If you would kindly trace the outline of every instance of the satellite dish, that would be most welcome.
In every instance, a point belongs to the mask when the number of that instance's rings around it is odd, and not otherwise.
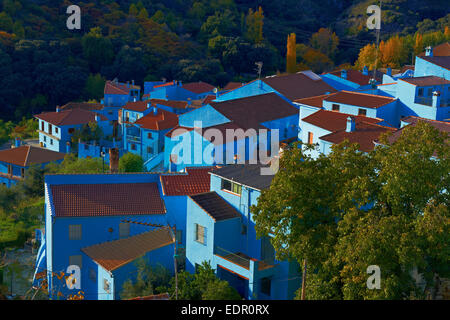
[[[218,92],[218,89],[216,88],[214,88],[213,92],[216,93]]]

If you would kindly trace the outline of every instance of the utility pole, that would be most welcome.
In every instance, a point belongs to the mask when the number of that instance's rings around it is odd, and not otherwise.
[[[176,300],[178,300],[178,281],[177,272],[178,274],[177,267],[177,247],[176,230],[176,226],[173,227],[169,226],[169,228],[172,234],[172,236],[174,240],[174,262],[175,280],[175,290]]]
[[[303,262],[303,266],[302,283],[302,287],[301,300],[305,300],[306,288],[306,282],[307,268],[307,264],[306,257]]]

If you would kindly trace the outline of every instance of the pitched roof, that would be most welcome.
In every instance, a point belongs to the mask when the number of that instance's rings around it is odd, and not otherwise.
[[[450,56],[450,42],[446,42],[434,47],[433,48],[433,56],[437,57],[440,56]],[[419,57],[423,57],[426,56],[426,52],[425,51],[421,53],[420,52]]]
[[[240,127],[245,129],[250,128],[258,129],[262,123],[295,115],[298,115],[298,109],[282,98],[275,93],[269,93],[267,94],[259,95],[237,99],[220,102],[214,102],[210,104],[213,108]]]
[[[274,177],[273,175],[261,175],[261,169],[267,166],[259,164],[237,164],[235,165],[229,165],[221,167],[211,170],[211,174],[224,178],[243,185],[248,186],[255,189],[260,190],[268,189]]]
[[[198,168],[186,168],[187,173],[168,174],[164,174],[160,176],[161,183],[163,194],[167,196],[171,196],[194,195],[207,192],[210,190],[210,178],[209,171],[213,169],[213,167],[200,167]]]
[[[336,92],[336,90],[330,86],[319,77],[318,79],[310,77],[304,73],[301,72],[293,74],[272,76],[261,79],[262,81],[287,98],[292,101],[303,98],[321,95],[328,93]]]
[[[215,88],[215,87],[207,83],[199,81],[199,82],[188,83],[183,85],[182,88],[186,90],[190,91],[197,94],[200,94],[213,91]]]
[[[153,105],[162,105],[177,109],[185,109],[189,106],[187,102],[183,101],[170,100],[156,99],[150,99],[150,101],[152,104]]]
[[[439,66],[448,70],[450,70],[450,56],[426,56],[424,57],[419,57],[422,59]]]
[[[140,87],[135,85],[122,83],[113,81],[106,81],[104,90],[104,94],[111,94],[128,95],[130,91],[130,90],[135,89],[140,90]]]
[[[150,103],[148,100],[146,101],[142,101],[128,102],[124,107],[123,105],[123,109],[139,112],[143,112],[147,110]]]
[[[375,146],[374,141],[376,141],[383,133],[396,131],[396,129],[364,121],[356,122],[355,130],[347,133],[345,129],[337,131],[327,135],[320,137],[320,139],[326,141],[331,142],[335,144],[339,144],[345,140],[347,140],[351,143],[359,143],[359,150],[366,152],[373,150]]]
[[[133,261],[151,251],[173,244],[174,240],[169,229],[167,228],[161,228],[131,237],[114,241],[103,243],[80,249],[93,260],[105,269],[109,271],[115,270]]]
[[[239,82],[229,82],[224,88],[223,90],[233,90],[238,88],[242,86],[243,84]]]
[[[158,109],[156,115],[152,112],[139,119],[135,123],[141,127],[145,129],[153,130],[157,131],[170,129],[176,127],[178,124],[178,116],[171,112],[163,110]]]
[[[212,102],[217,98],[215,95],[209,95],[207,96],[206,96],[202,103],[202,105],[206,105],[211,103]]]
[[[364,75],[361,71],[352,69],[346,69],[347,73],[347,78],[346,80],[359,84],[360,86],[364,86],[369,84],[369,80],[373,77],[373,71],[368,71],[368,75]],[[382,72],[377,70],[376,73],[376,80],[380,82],[381,82],[383,77],[383,73]],[[333,75],[342,78],[342,70],[337,70],[329,73]]]
[[[331,132],[335,132],[341,130],[345,130],[347,123],[347,119],[350,115],[354,118],[356,123],[362,122],[363,121],[371,123],[378,123],[382,121],[382,119],[371,118],[364,116],[355,116],[348,114],[332,111],[324,110],[320,110],[302,119],[302,121],[316,126]]]
[[[104,107],[104,105],[99,103],[78,102],[77,102],[70,102],[60,107],[60,110],[78,109],[82,109],[90,111],[98,110],[102,110]]]
[[[294,102],[302,104],[319,108],[322,108],[323,106],[323,101],[327,98],[337,93],[331,93],[333,94],[322,95],[311,97],[295,100]]]
[[[215,221],[221,221],[240,217],[241,216],[239,212],[215,192],[209,192],[189,197],[200,207]]]
[[[57,112],[48,112],[35,115],[35,117],[42,120],[57,126],[70,125],[74,125],[85,124],[91,122],[95,122],[96,115],[99,116],[101,121],[107,121],[108,119],[104,116],[91,111],[86,110],[82,109],[67,109],[69,110],[64,110]]]
[[[422,77],[403,78],[399,80],[401,80],[420,87],[425,86],[441,85],[446,84],[450,84],[450,81],[447,80],[443,78],[435,76],[424,76]]]
[[[30,146],[21,146],[19,147],[0,151],[0,161],[24,167],[35,164],[42,164],[50,162],[64,159],[65,154],[63,153],[52,151],[47,149]]]
[[[106,216],[142,215],[163,214],[166,212],[165,206],[156,183],[132,183],[128,184],[90,184],[68,185],[50,185],[56,217],[83,217]]]
[[[363,107],[370,108],[378,108],[390,103],[396,100],[395,98],[381,96],[363,93],[346,91],[342,91],[335,94],[331,95],[325,99],[326,101],[346,104],[350,105]]]

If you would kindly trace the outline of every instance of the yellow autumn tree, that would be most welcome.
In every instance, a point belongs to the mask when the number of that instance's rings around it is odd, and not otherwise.
[[[414,53],[416,56],[423,52],[424,46],[423,40],[423,36],[419,33],[417,33],[415,37],[414,52]]]
[[[397,35],[390,38],[388,41],[380,43],[381,63],[383,67],[387,67],[398,68],[404,63],[408,60],[408,53],[406,47],[404,43],[404,39]]]
[[[258,10],[254,12],[250,7],[248,15],[246,19],[247,29],[246,37],[251,41],[256,44],[258,44],[262,42],[263,38],[263,24],[264,16],[262,8],[261,9],[261,5]]]
[[[293,73],[297,72],[297,67],[296,46],[296,34],[294,33],[290,33],[292,34],[288,35],[287,41],[286,70],[289,73]]]
[[[364,47],[360,49],[359,55],[357,60],[355,64],[355,67],[360,70],[366,66],[370,69],[368,70],[373,70],[375,66],[376,57],[377,49],[375,44],[369,44]],[[380,54],[378,58],[378,63],[377,67],[379,67],[380,63]],[[384,41],[383,44],[384,46]],[[381,43],[380,46],[381,48]]]
[[[329,29],[325,28],[320,28],[319,31],[313,34],[310,41],[312,48],[316,49],[324,54],[329,57],[334,57],[336,52],[337,47],[339,44],[339,39],[337,35]]]

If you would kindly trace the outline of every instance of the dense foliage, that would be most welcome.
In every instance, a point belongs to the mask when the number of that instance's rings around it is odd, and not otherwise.
[[[125,0],[121,1],[95,0],[78,3],[82,9],[82,30],[70,30],[66,29],[66,9],[71,3],[65,0],[1,0],[0,5],[0,109],[4,119],[16,121],[45,110],[51,110],[72,100],[101,100],[104,79],[134,80],[141,85],[144,80],[179,79],[185,82],[202,80],[221,87],[231,80],[244,81],[256,77],[255,62],[263,62],[263,76],[286,70],[286,39],[288,34],[296,33],[297,43],[306,46],[297,50],[297,61],[301,68],[310,68],[318,72],[346,63],[354,63],[362,47],[374,41],[374,33],[365,30],[365,10],[371,1],[264,0],[258,1],[228,0]],[[444,29],[449,19],[447,2],[442,0],[419,1],[383,0],[383,26],[382,39],[386,41],[391,35],[398,32],[402,36],[415,33],[417,27],[420,34]]]
[[[423,298],[435,284],[435,276],[448,277],[450,273],[448,266],[450,235],[449,187],[450,183],[450,148],[447,135],[424,123],[420,123],[416,126],[405,128],[400,139],[392,145],[384,141],[385,146],[368,153],[358,151],[357,145],[342,144],[334,147],[333,152],[328,156],[321,155],[315,160],[299,147],[284,153],[280,161],[280,170],[274,178],[270,189],[263,191],[257,206],[252,208],[256,222],[256,228],[259,235],[273,234],[272,242],[280,259],[286,258],[295,259],[301,264],[306,260],[308,268],[306,298],[311,299],[390,299]],[[377,265],[381,270],[381,290],[369,290],[366,285],[367,267]],[[411,273],[415,270],[422,275],[420,286]]]

